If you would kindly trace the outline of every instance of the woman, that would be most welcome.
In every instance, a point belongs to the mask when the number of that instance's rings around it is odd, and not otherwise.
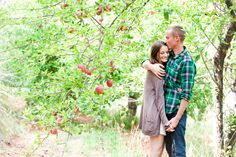
[[[143,103],[141,111],[139,128],[141,129],[144,134],[150,136],[150,145],[151,143],[150,157],[161,157],[163,150],[164,136],[166,135],[164,126],[168,126],[168,120],[166,116],[165,111],[164,93],[163,88],[164,80],[162,80],[156,77],[151,71],[147,71],[146,79],[144,85],[144,92]],[[164,42],[160,41],[156,41],[152,46],[151,48],[150,57],[150,63],[154,64],[157,63],[161,64],[165,66],[169,56],[169,53],[168,48]]]

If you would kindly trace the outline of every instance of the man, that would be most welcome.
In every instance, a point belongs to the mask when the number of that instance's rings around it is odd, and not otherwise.
[[[194,83],[194,78],[196,74],[196,67],[194,62],[187,49],[183,44],[185,37],[185,32],[181,26],[172,26],[167,29],[166,34],[166,43],[171,52],[166,66],[165,71],[161,68],[165,68],[159,64],[151,64],[148,60],[143,63],[143,67],[148,70],[152,71],[157,77],[165,76],[165,83],[164,87],[165,91],[165,108],[167,117],[170,121],[170,125],[167,131],[174,129],[174,132],[167,132],[167,135],[165,137],[166,150],[167,150],[169,157],[186,157],[185,133],[187,116],[186,112],[186,108],[192,95],[192,90]]]

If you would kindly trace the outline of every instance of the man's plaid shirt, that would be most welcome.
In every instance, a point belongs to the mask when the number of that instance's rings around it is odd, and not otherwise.
[[[167,63],[165,71],[166,71],[165,82],[165,87],[164,85],[165,92],[164,97],[165,95],[165,101],[166,105],[165,110],[167,114],[170,114],[178,110],[181,100],[184,99],[187,101],[189,101],[192,95],[192,89],[194,85],[194,78],[196,74],[196,67],[194,62],[192,58],[185,47],[184,46],[184,50],[182,52],[175,56],[173,52],[170,53],[169,59]]]

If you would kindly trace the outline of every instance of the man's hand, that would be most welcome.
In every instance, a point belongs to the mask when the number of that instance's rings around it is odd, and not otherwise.
[[[165,76],[165,72],[164,67],[162,64],[151,64],[148,60],[146,61],[141,65],[145,68],[144,69],[152,71],[152,73],[156,75],[159,79],[161,79]]]
[[[179,120],[177,117],[175,117],[171,119],[170,122],[170,126],[169,124],[170,128],[174,128],[172,129],[176,128],[177,124],[178,126]]]
[[[171,124],[171,120],[170,122],[169,120],[165,127],[165,130],[168,132],[174,132],[175,131],[173,127],[169,124]]]

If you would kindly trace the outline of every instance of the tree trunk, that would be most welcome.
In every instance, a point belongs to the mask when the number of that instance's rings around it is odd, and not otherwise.
[[[133,116],[135,116],[137,111],[138,101],[138,100],[132,98],[128,98],[128,107],[129,113]]]
[[[223,129],[223,111],[222,113],[223,105],[223,67],[225,55],[221,52],[219,49],[214,57],[214,78],[217,84],[216,85],[215,92],[216,90],[215,104],[216,112],[217,130],[217,156],[221,157],[222,151],[224,147]]]
[[[226,144],[227,144],[226,152],[230,154],[228,155],[231,157],[235,157],[235,152],[233,152],[236,141],[236,124],[234,123],[229,126],[229,131],[227,135],[228,140],[227,140]],[[236,115],[234,115],[234,119],[236,119]]]
[[[229,48],[234,35],[234,33],[236,30],[236,21],[232,21],[229,26],[227,30],[227,32],[223,41],[220,41],[220,44],[214,57],[214,78],[216,85],[215,92],[216,90],[215,105],[216,110],[217,130],[217,156],[219,157],[223,157],[224,153],[223,151],[224,149],[224,144],[223,127],[224,129],[223,122],[223,80],[224,60],[226,56],[226,54]]]
[[[224,130],[223,121],[223,79],[224,73],[223,75],[224,66],[224,62],[226,55],[227,52],[230,47],[230,44],[233,38],[236,31],[236,23],[234,10],[232,8],[233,4],[231,0],[225,0],[226,6],[227,4],[228,9],[230,9],[230,14],[233,19],[227,28],[227,31],[225,36],[223,40],[221,40],[216,53],[214,56],[214,79],[216,84],[215,93],[216,91],[215,104],[216,111],[217,129],[217,157],[223,157],[224,155],[224,141],[223,128]]]

